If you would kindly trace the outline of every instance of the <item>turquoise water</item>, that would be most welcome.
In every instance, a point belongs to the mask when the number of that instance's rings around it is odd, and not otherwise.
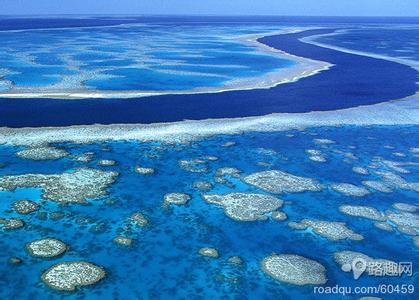
[[[272,253],[294,253],[316,260],[327,268],[328,285],[373,286],[383,283],[418,285],[418,251],[414,245],[412,237],[396,231],[388,233],[373,226],[373,221],[344,215],[337,210],[341,204],[366,205],[385,211],[396,202],[417,204],[418,194],[411,190],[396,189],[388,194],[370,190],[370,194],[363,197],[344,196],[327,187],[320,192],[287,193],[276,196],[286,201],[282,209],[288,216],[288,221],[268,220],[251,222],[237,222],[227,217],[221,208],[205,202],[193,185],[194,180],[206,180],[214,185],[208,193],[245,192],[266,193],[235,178],[228,177],[229,185],[216,183],[213,176],[219,167],[236,167],[245,175],[259,171],[274,169],[316,179],[326,186],[332,183],[346,182],[361,186],[363,180],[382,180],[374,171],[388,170],[401,176],[408,182],[419,182],[419,157],[413,148],[419,146],[418,127],[395,127],[327,127],[275,133],[249,133],[233,136],[217,136],[187,144],[166,144],[147,142],[98,142],[90,144],[57,144],[75,156],[88,152],[94,152],[93,160],[87,163],[77,162],[70,157],[49,161],[35,161],[18,158],[15,154],[20,148],[7,145],[0,145],[0,176],[29,173],[60,173],[86,166],[97,169],[118,171],[120,174],[116,182],[109,187],[107,196],[89,201],[89,205],[61,205],[51,201],[42,201],[41,190],[34,188],[21,188],[14,191],[0,191],[0,217],[20,217],[28,224],[24,229],[1,232],[0,247],[0,297],[11,299],[57,299],[65,296],[69,298],[114,299],[158,298],[163,299],[208,298],[288,299],[314,298],[312,285],[301,287],[274,281],[260,270],[260,261]],[[73,294],[55,292],[45,286],[40,279],[41,272],[57,262],[82,259],[104,267],[109,275],[96,286],[83,288]],[[413,261],[413,277],[372,277],[364,275],[356,282],[350,273],[342,272],[333,259],[333,253],[342,250],[359,251],[373,257],[390,259],[398,262]],[[365,237],[362,241],[331,241],[310,232],[292,229],[286,225],[290,221],[299,221],[305,218],[346,222],[351,229]],[[29,241],[47,236],[61,239],[70,245],[70,250],[61,257],[49,260],[32,258],[24,251],[24,245]],[[193,173],[179,167],[179,160],[202,158],[209,155],[218,157],[217,161],[207,161],[198,167],[208,167],[208,173]],[[40,211],[26,216],[18,215],[11,209],[12,202],[20,199],[29,199],[42,204]],[[185,206],[162,207],[163,195],[169,192],[183,192],[192,195],[191,201]],[[137,211],[144,213],[152,223],[144,228],[127,228],[127,217]],[[113,243],[112,239],[123,232],[136,240],[132,248],[123,248]],[[383,159],[409,164],[402,165],[410,173],[398,173],[379,163]],[[197,251],[202,247],[216,247],[220,253],[219,259],[203,258]],[[323,163],[312,161],[306,152],[309,148],[320,150],[327,161]],[[133,172],[136,165],[155,168],[155,175],[147,176]],[[66,216],[60,220],[42,219],[39,213],[64,212]],[[226,260],[233,255],[239,255],[244,261],[243,265],[229,265]],[[369,168],[371,175],[361,175],[351,171],[354,166]],[[118,161],[115,166],[98,166],[99,159],[112,159]],[[19,256],[24,262],[20,265],[11,265],[6,262],[12,256]],[[319,138],[333,140],[335,144],[319,145],[314,141]],[[377,295],[389,299],[400,299],[401,295]],[[235,142],[234,146],[224,147],[225,142]],[[374,170],[371,164],[378,161],[379,168]],[[415,295],[403,295],[407,299],[416,299]],[[113,199],[115,204],[107,204],[108,199]]]
[[[285,29],[284,25],[262,24],[197,24],[126,24],[118,26],[106,26],[32,30],[0,31],[0,73],[3,91],[18,91],[23,89],[28,92],[44,92],[50,90],[62,92],[69,91],[122,90],[191,90],[197,88],[218,88],[227,85],[230,81],[260,76],[292,66],[294,62],[262,50],[255,45],[238,40],[245,35],[262,34]]]

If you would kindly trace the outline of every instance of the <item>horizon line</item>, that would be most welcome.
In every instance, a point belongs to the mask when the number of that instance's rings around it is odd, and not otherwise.
[[[385,15],[319,15],[279,15],[257,14],[148,14],[126,13],[72,13],[52,14],[48,13],[34,14],[12,14],[14,13],[6,14],[2,13],[0,16],[54,16],[127,16],[150,17],[306,17],[311,18],[309,17],[317,18],[315,17],[332,18],[419,18],[419,15],[415,16]]]

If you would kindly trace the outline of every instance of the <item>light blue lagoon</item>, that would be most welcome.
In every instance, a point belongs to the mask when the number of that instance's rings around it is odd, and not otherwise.
[[[272,85],[272,77],[269,83],[259,83],[267,77],[272,76],[281,70],[296,65],[294,61],[284,57],[245,38],[285,30],[285,27],[269,25],[209,25],[204,23],[187,25],[171,24],[127,24],[115,26],[0,31],[0,73],[1,77],[0,90],[7,93],[88,92],[113,91],[170,91],[221,90],[247,86]]]
[[[97,142],[85,144],[63,143],[52,145],[67,152],[55,160],[33,160],[37,155],[18,151],[29,148],[9,145],[0,145],[0,214],[2,218],[19,218],[27,224],[22,229],[8,230],[0,224],[0,271],[0,285],[15,288],[0,289],[0,298],[27,299],[57,299],[64,297],[71,299],[132,299],[139,298],[178,299],[200,297],[207,299],[237,299],[286,298],[299,299],[313,296],[313,285],[302,286],[275,280],[262,270],[261,261],[273,253],[298,255],[318,262],[325,268],[326,286],[374,286],[380,284],[397,284],[416,285],[418,271],[398,277],[364,275],[358,280],[354,280],[352,273],[342,271],[335,257],[336,253],[348,250],[362,253],[374,258],[388,259],[396,262],[413,261],[413,271],[417,267],[418,239],[411,234],[419,229],[417,210],[419,167],[417,126],[380,126],[370,127],[344,126],[237,135],[219,135],[186,144],[135,141]],[[71,293],[52,290],[41,279],[41,274],[53,265],[67,261],[86,261],[104,268],[107,276],[94,286],[82,287]],[[224,195],[230,193],[247,193],[273,197],[274,205],[254,218],[243,213],[241,220],[235,219],[245,207],[238,206],[232,215],[223,205],[205,201],[205,195]],[[61,174],[79,172],[87,169],[101,171],[94,177],[73,177],[71,183],[57,188],[66,191],[63,198],[42,186],[27,187],[15,177],[12,181],[19,186],[14,190],[6,187],[5,178],[21,174]],[[72,185],[83,186],[110,172],[118,175],[104,187],[103,193],[83,203],[61,203],[73,199],[68,190]],[[59,239],[68,245],[69,249],[59,257],[47,259],[32,256],[24,249],[28,242],[47,237]],[[343,206],[364,206],[377,210],[379,218],[349,215],[341,211]],[[27,199],[40,204],[39,210],[26,215],[18,214],[13,207],[15,201]],[[298,229],[291,224],[305,220],[325,221],[330,230],[320,234],[312,228]],[[168,193],[187,193],[191,198],[182,205],[166,202],[165,197]],[[285,172],[277,178],[264,175],[261,181],[251,181],[248,176],[268,171]],[[218,249],[219,258],[206,257],[198,253],[203,246]],[[149,221],[144,227],[132,220],[133,213],[140,213]],[[113,240],[119,236],[133,239],[132,246],[118,244]],[[289,176],[299,176],[295,184],[281,185]],[[24,261],[20,264],[8,263],[13,255]],[[286,219],[278,218],[273,211],[286,213]],[[386,299],[400,299],[400,295],[386,295]],[[415,299],[414,294],[405,294],[403,299]],[[344,222],[346,227],[341,228],[334,222]],[[350,295],[348,299],[358,299],[357,295]],[[314,185],[307,183],[307,179],[314,180]],[[239,255],[240,260],[230,260]],[[83,187],[77,192],[83,195]]]

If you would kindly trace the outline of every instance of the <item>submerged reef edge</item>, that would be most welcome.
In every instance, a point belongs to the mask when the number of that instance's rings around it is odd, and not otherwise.
[[[81,125],[65,127],[16,128],[0,127],[0,143],[29,146],[41,143],[56,143],[63,142],[86,143],[97,141],[115,141],[122,140],[155,141],[169,143],[185,143],[219,134],[241,134],[245,132],[273,132],[312,127],[354,125],[352,126],[368,126],[381,125],[385,126],[398,125],[419,125],[419,94],[399,100],[371,105],[333,111],[323,111],[304,113],[278,113],[257,117],[225,119],[212,119],[195,121],[189,120],[170,123],[145,124]]]

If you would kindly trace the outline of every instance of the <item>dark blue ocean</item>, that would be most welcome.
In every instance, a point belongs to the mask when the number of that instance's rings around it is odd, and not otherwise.
[[[242,33],[246,34],[290,28],[302,30],[315,27],[319,29],[280,35],[269,35],[259,41],[267,45],[295,55],[327,62],[334,65],[331,69],[312,76],[271,88],[186,95],[168,95],[130,99],[86,99],[75,101],[55,99],[21,99],[17,102],[1,98],[0,125],[13,127],[32,126],[62,126],[78,124],[149,123],[179,121],[186,119],[231,118],[262,115],[279,112],[301,112],[334,110],[398,99],[414,94],[417,90],[417,71],[409,66],[370,57],[345,53],[300,42],[300,38],[344,30],[359,29],[350,31],[352,35],[359,34],[361,43],[357,43],[353,50],[364,51],[382,55],[392,56],[395,51],[417,51],[417,44],[411,42],[417,37],[417,19],[413,18],[322,18],[187,18],[131,18],[39,19],[30,20],[4,18],[0,20],[0,28],[6,30],[2,34],[14,34],[23,41],[18,45],[24,44],[25,35],[10,30],[38,29],[63,31],[67,29],[87,27],[79,30],[100,32],[99,41],[120,27],[100,27],[125,24],[130,27],[136,24],[152,28],[156,26],[172,28],[175,35],[176,28],[200,26],[238,31],[242,28],[253,28]],[[127,68],[121,70],[119,64],[128,65],[134,63],[126,59],[116,60],[109,57],[105,45],[101,54],[108,67],[117,69],[101,76],[102,80],[87,80],[84,84],[105,88],[114,81],[116,91],[123,85],[127,89],[137,88],[182,89],[201,86],[220,87],[228,77],[259,75],[270,68],[286,68],[289,62],[248,55],[237,45],[225,44],[226,53],[207,41],[203,44],[192,40],[179,48],[189,49],[194,42],[198,47],[211,47],[214,58],[197,59],[194,54],[186,58],[176,52],[170,57],[163,57],[168,50],[150,52],[152,62],[156,63],[160,72],[180,70],[181,77],[163,73],[157,76],[155,71]],[[54,85],[58,79],[50,72],[57,72],[62,75],[63,70],[54,70],[45,66],[40,72],[46,72],[44,76],[31,76],[31,69],[24,69],[28,76],[14,75],[8,80],[19,79],[21,83],[31,79],[33,85]],[[379,39],[369,37],[381,31],[385,28],[385,39],[393,41],[391,45],[378,49]],[[175,61],[186,60],[193,66],[159,65],[158,56]],[[67,31],[69,36],[66,40],[62,33],[53,39],[62,40],[63,46],[55,51],[64,50],[71,39],[71,30]],[[335,46],[341,46],[341,34],[327,37],[327,42]],[[150,42],[139,31],[140,44],[158,42],[158,30]],[[196,76],[186,75],[192,70],[206,73],[215,72],[216,76]],[[211,69],[211,65],[218,62],[222,64],[229,64],[228,68]],[[250,69],[235,69],[233,65],[247,65]],[[68,69],[68,79],[69,85],[75,80]],[[35,31],[40,41],[45,32]],[[42,48],[35,53],[42,60]],[[96,64],[100,61],[96,53],[93,60]],[[202,65],[201,69],[195,67],[197,63]],[[130,57],[129,53],[120,57]],[[30,60],[31,56],[22,59]],[[128,32],[118,34],[133,34]],[[351,49],[351,43],[346,48]]]

